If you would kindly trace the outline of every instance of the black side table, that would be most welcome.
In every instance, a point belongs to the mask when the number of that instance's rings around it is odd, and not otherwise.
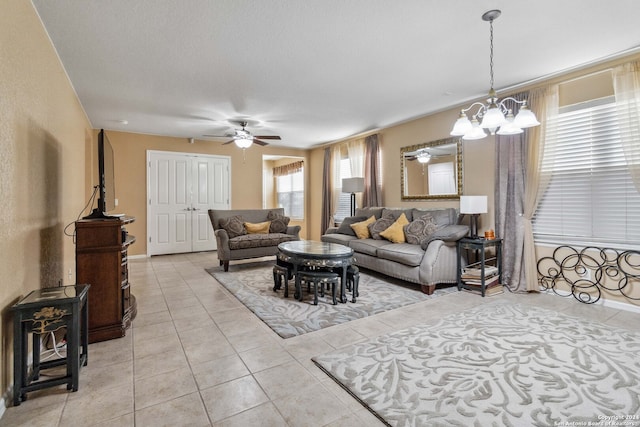
[[[33,291],[13,306],[14,318],[14,406],[20,405],[21,401],[27,399],[25,393],[67,383],[67,390],[78,391],[80,366],[86,366],[88,359],[88,311],[87,296],[90,284],[78,285],[40,289]],[[40,361],[40,342],[42,335],[55,331],[66,326],[67,353],[66,357],[43,362]],[[66,364],[66,375],[39,381],[40,371]],[[32,374],[28,375],[28,333],[32,333]]]
[[[495,239],[474,238],[466,237],[461,239],[457,243],[457,282],[458,290],[461,290],[466,287],[462,280],[461,275],[462,271],[461,252],[462,249],[470,249],[479,252],[480,258],[478,262],[480,268],[481,294],[484,298],[486,290],[485,276],[486,256],[486,249],[492,247],[496,249],[495,260],[496,266],[498,270],[498,279],[499,283],[502,283],[502,259],[501,255],[502,245],[502,239],[497,238]]]

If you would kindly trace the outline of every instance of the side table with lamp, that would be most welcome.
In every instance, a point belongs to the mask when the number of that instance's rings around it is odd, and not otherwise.
[[[351,193],[350,216],[355,216],[356,202],[356,198],[355,193],[360,193],[364,191],[364,178],[360,177],[355,177],[351,178],[342,178],[342,193]]]

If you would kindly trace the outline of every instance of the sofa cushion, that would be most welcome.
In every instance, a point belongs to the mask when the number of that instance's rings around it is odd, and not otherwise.
[[[248,234],[268,234],[269,232],[270,225],[271,221],[267,221],[263,222],[257,223],[252,223],[246,222],[243,224]]]
[[[383,217],[368,225],[368,230],[371,238],[378,240],[383,240],[384,238],[379,234],[392,225],[395,221],[395,219],[391,217]]]
[[[331,243],[335,243],[342,244],[346,246],[350,246],[350,241],[359,239],[354,235],[349,235],[337,233],[332,233],[330,234],[326,234],[321,236],[321,241]]]
[[[384,208],[382,212],[382,218],[392,218],[395,220],[399,218],[403,213],[409,222],[413,219],[413,208],[404,209],[396,208]]]
[[[357,208],[355,212],[355,216],[364,216],[368,218],[368,217],[373,216],[377,219],[382,217],[382,212],[384,208],[382,207],[366,207],[364,208]]]
[[[410,223],[403,212],[394,223],[385,230],[380,233],[380,236],[394,243],[404,243],[405,239],[404,226]]]
[[[354,239],[349,242],[349,246],[356,252],[357,252],[373,256],[376,256],[378,248],[389,245],[394,245],[386,240],[376,240],[369,238],[367,239]]]
[[[220,227],[226,231],[230,239],[238,236],[245,235],[247,232],[244,226],[244,221],[243,217],[239,215],[236,215],[225,218],[220,218],[218,223]]]
[[[430,214],[424,214],[419,219],[415,219],[404,227],[404,231],[407,243],[418,245],[420,245],[434,233],[438,228]]]
[[[425,254],[425,252],[420,246],[406,243],[394,243],[392,244],[388,244],[377,249],[377,258],[393,261],[410,266],[419,266]]]
[[[269,233],[286,233],[288,225],[291,219],[288,217],[273,211],[270,211],[268,215],[267,214],[267,218],[271,223],[269,229]]]
[[[354,231],[356,236],[360,239],[365,239],[370,237],[369,228],[368,230],[368,225],[372,223],[376,220],[374,216],[370,216],[367,220],[351,224],[351,227]]]
[[[295,236],[281,233],[271,233],[267,234],[247,234],[235,237],[229,240],[229,248],[232,250],[262,247],[277,246],[279,243],[296,240]]]
[[[353,217],[349,217],[345,218],[337,229],[337,233],[352,236],[356,236],[355,232],[351,227],[352,224],[366,220],[369,217],[363,216],[355,216]]]

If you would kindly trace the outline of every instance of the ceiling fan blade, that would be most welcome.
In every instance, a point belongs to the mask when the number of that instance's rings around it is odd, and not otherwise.
[[[227,141],[222,144],[223,145],[225,145],[230,144],[234,142],[233,138],[232,140]]]
[[[264,139],[281,140],[281,137],[279,136],[268,135],[266,136],[257,136],[257,135],[253,137],[255,138]]]
[[[229,135],[217,135],[205,134],[202,136],[206,137],[219,138],[228,138],[231,136]]]
[[[258,139],[256,138],[258,137],[254,137],[253,142],[258,145],[263,146],[265,146],[269,144],[268,142],[262,141]]]

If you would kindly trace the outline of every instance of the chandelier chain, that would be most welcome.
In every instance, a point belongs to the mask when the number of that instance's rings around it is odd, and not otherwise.
[[[493,41],[493,19],[491,19],[490,22],[490,86],[493,91],[494,87],[494,80],[493,61],[494,52]]]

